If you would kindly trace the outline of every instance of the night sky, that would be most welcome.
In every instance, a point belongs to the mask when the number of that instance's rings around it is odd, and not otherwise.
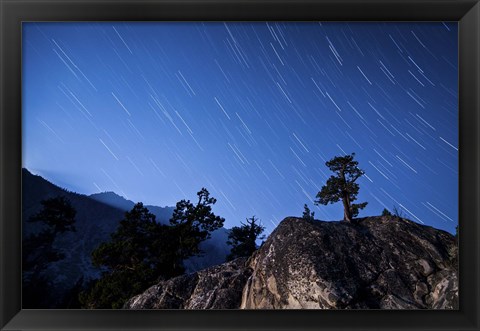
[[[225,227],[231,227],[255,214],[270,233],[285,216],[302,216],[304,202],[314,211],[316,220],[339,220],[343,218],[342,204],[314,207],[313,199],[331,174],[324,162],[335,156],[355,152],[360,167],[367,173],[358,180],[360,188],[357,202],[369,201],[359,216],[380,215],[383,209],[395,206],[413,221],[454,232],[458,221],[458,23],[370,23],[266,22],[244,23],[200,22],[120,23],[23,23],[23,166],[60,186],[82,194],[112,191],[133,201],[162,206],[172,206],[181,199],[196,200],[196,192],[205,186],[217,200],[214,212],[226,218]]]

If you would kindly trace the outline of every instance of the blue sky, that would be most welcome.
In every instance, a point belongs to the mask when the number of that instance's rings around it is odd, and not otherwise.
[[[231,227],[255,214],[270,232],[285,216],[300,216],[306,202],[320,220],[340,220],[343,216],[341,203],[325,206],[313,206],[314,197],[331,174],[324,163],[335,156],[355,152],[360,167],[367,174],[358,180],[360,187],[358,202],[369,201],[360,216],[379,215],[385,206],[390,210],[395,206],[411,220],[454,232],[458,221],[458,23],[434,22],[429,23],[209,22],[117,23],[23,23],[23,166],[58,185],[79,193],[90,194],[103,191],[113,191],[131,200],[162,206],[171,206],[181,199],[195,200],[196,192],[205,186],[217,200],[214,211],[226,219],[225,227]]]

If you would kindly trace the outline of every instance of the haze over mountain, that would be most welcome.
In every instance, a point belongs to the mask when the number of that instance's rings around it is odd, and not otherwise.
[[[159,283],[128,301],[124,307],[131,309],[211,309],[231,309],[238,308],[259,309],[284,308],[361,309],[452,309],[458,308],[458,250],[454,236],[447,232],[394,216],[358,218],[354,223],[309,221],[293,217],[285,218],[251,258],[242,258],[223,264],[229,248],[226,244],[228,230],[223,228],[214,232],[212,238],[201,244],[206,255],[185,261],[186,274]],[[114,231],[125,213],[134,203],[112,192],[106,192],[89,196],[67,191],[24,169],[22,173],[23,215],[23,230],[25,236],[36,230],[35,224],[25,221],[41,209],[41,200],[64,195],[76,209],[76,232],[68,232],[54,243],[65,255],[65,259],[52,263],[46,273],[54,284],[49,308],[60,307],[65,295],[80,281],[97,277],[100,273],[90,262],[91,251]],[[168,215],[174,208],[149,206],[157,215]],[[160,218],[161,223],[167,223],[167,218]]]
[[[284,217],[301,213],[303,204],[307,203],[319,219],[336,221],[342,212],[342,205],[313,206],[316,195],[329,176],[325,163],[331,157],[356,152],[360,167],[366,175],[359,179],[361,190],[359,200],[369,202],[362,215],[377,215],[385,208],[396,206],[412,220],[454,233],[458,218],[458,22],[91,22],[26,22],[22,25],[24,88],[22,119],[23,165],[30,169],[41,169],[48,178],[72,191],[89,193],[113,191],[135,201],[173,206],[181,199],[193,197],[204,185],[216,199],[215,212],[225,218],[225,227],[233,227],[253,215],[259,218],[269,234]]]
[[[39,176],[32,174],[26,169],[22,169],[22,224],[23,238],[27,237],[38,229],[38,225],[27,220],[42,209],[41,201],[47,199],[60,196],[65,196],[76,210],[76,232],[67,232],[55,241],[54,245],[65,255],[64,259],[50,264],[47,271],[47,276],[55,283],[55,298],[59,298],[76,284],[80,280],[86,281],[99,276],[100,271],[91,264],[91,252],[101,243],[110,239],[110,234],[115,231],[125,212],[129,210],[134,206],[133,202],[122,197],[113,192],[106,192],[95,194],[89,196],[68,191],[59,187]],[[212,238],[202,243],[201,247],[205,254],[199,257],[195,257],[185,261],[186,272],[192,272],[210,266],[224,262],[231,248],[226,244],[228,233],[228,229],[222,228],[212,233]],[[155,215],[160,223],[167,224],[174,208],[170,207],[146,206]],[[61,304],[52,298],[52,305]]]

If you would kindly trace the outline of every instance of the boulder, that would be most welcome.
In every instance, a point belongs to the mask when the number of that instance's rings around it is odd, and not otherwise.
[[[251,269],[245,266],[246,258],[240,258],[233,261],[192,273],[173,278],[159,283],[149,288],[143,293],[132,298],[125,304],[124,308],[129,309],[236,309],[240,306],[243,289],[247,280],[251,274]]]
[[[133,309],[280,309],[458,309],[458,251],[454,237],[449,233],[394,216],[358,218],[354,223],[340,222],[309,221],[292,217],[284,219],[263,244],[248,260],[242,258],[194,273],[163,281],[128,301],[124,308]]]

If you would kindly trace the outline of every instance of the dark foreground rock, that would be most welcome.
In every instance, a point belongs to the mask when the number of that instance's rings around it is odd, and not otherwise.
[[[357,220],[357,223],[309,221],[297,218],[285,218],[258,251],[247,261],[240,259],[192,274],[175,278],[152,287],[142,294],[133,298],[126,304],[126,308],[138,309],[159,308],[176,308],[199,309],[209,308],[226,309],[234,308],[251,309],[458,309],[457,250],[454,237],[446,232],[394,217],[371,217]]]
[[[235,309],[239,308],[241,302],[242,292],[247,280],[251,274],[251,269],[245,267],[246,258],[240,258],[233,261],[205,269],[201,271],[176,277],[167,281],[163,281],[147,290],[143,293],[132,298],[125,304],[125,308],[130,309]]]

